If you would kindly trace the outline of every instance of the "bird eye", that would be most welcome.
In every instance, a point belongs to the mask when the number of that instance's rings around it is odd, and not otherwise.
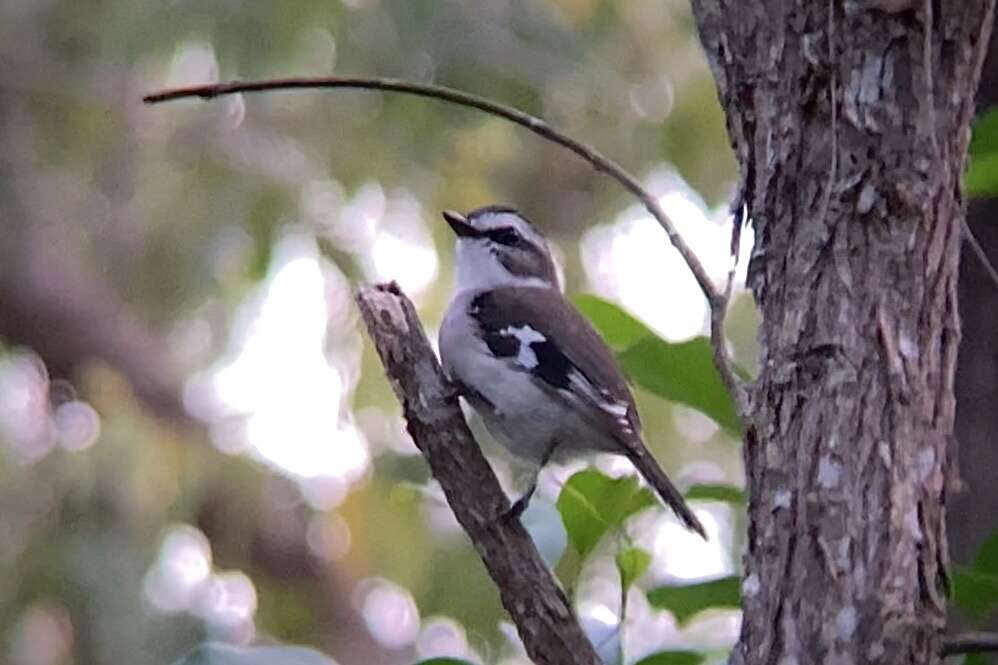
[[[505,228],[493,231],[489,233],[490,239],[497,243],[509,246],[515,246],[520,244],[522,239],[518,232],[514,229],[510,228]]]

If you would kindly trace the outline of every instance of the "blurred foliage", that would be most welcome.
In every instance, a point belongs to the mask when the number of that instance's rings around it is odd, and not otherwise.
[[[554,242],[570,293],[597,289],[578,243],[596,224],[618,224],[633,201],[621,189],[563,151],[484,115],[425,100],[370,92],[280,94],[145,107],[141,95],[162,87],[220,79],[337,73],[404,77],[458,87],[522,107],[603,151],[642,177],[666,167],[703,196],[709,209],[723,207],[736,177],[722,118],[684,0],[570,0],[422,3],[399,0],[276,3],[13,0],[0,5],[0,340],[0,660],[15,665],[177,661],[199,641],[307,643],[342,663],[402,664],[463,649],[468,661],[523,662],[491,582],[405,435],[397,407],[371,348],[363,343],[348,293],[356,281],[405,277],[432,334],[449,297],[451,241],[434,211],[508,200],[524,210]],[[682,486],[741,484],[739,452],[730,442],[739,429],[700,342],[668,341],[609,302],[580,300],[615,348],[635,381],[648,444]],[[588,514],[580,502],[569,508],[573,545],[580,601],[615,611],[621,573],[636,593],[674,580],[683,558],[636,531],[675,525],[653,511],[608,513],[609,503]],[[219,410],[219,397],[203,387],[273,336],[275,318],[293,333],[308,328],[313,313],[322,318],[317,352],[303,366],[329,365],[317,382],[287,369],[305,344],[298,336],[227,384],[232,402]],[[739,548],[738,507],[727,492],[693,489],[722,533],[723,563]],[[314,438],[320,451],[358,459],[356,472],[329,479],[314,459],[290,468],[274,460]],[[753,366],[755,311],[744,293],[733,304],[732,341],[739,364]],[[712,643],[713,632],[694,623],[658,636],[661,648]],[[599,484],[646,495],[604,459]],[[597,545],[608,531],[628,531],[622,562]],[[705,373],[689,388],[655,379],[666,365],[676,374]],[[642,639],[653,613],[631,603],[628,619]],[[343,429],[316,438],[313,417],[318,411]],[[559,496],[560,480],[542,488],[534,502],[550,507]],[[285,421],[257,412],[312,404]],[[703,410],[724,429],[718,429],[662,397]],[[538,524],[538,534],[562,528],[556,514]],[[650,305],[668,307],[670,285],[665,285]],[[269,431],[269,449],[247,443]],[[511,486],[515,469],[495,466]],[[349,448],[351,430],[363,444]]]
[[[198,646],[189,654],[174,665],[335,665],[333,661],[314,650],[300,647],[271,647],[237,648],[225,644],[207,643]]]
[[[987,629],[998,612],[998,531],[995,531],[982,545],[972,565],[955,567],[952,573],[952,602],[962,611],[966,613],[966,617],[979,628]],[[994,654],[970,654],[965,657],[965,665],[987,665],[998,662],[998,657]]]
[[[706,658],[703,654],[687,651],[668,651],[651,655],[638,661],[637,665],[700,665]]]
[[[982,545],[972,565],[957,567],[953,572],[953,602],[974,620],[982,622],[998,610],[998,531],[995,531]]]
[[[604,338],[616,349],[618,358],[625,373],[639,386],[665,399],[687,405],[701,411],[738,438],[741,433],[741,425],[731,396],[723,384],[713,362],[713,352],[708,338],[700,337],[680,343],[668,343],[620,308],[590,295],[575,296],[574,302],[590,319]]]
[[[964,183],[967,193],[973,197],[981,197],[998,196],[998,109],[994,108],[979,115],[974,124],[971,143],[969,149],[969,161]]]
[[[648,599],[654,606],[671,611],[680,623],[684,623],[701,611],[712,608],[739,607],[741,598],[741,581],[739,577],[731,576],[699,583],[679,585],[666,585],[655,588],[648,592]]]
[[[740,505],[746,505],[746,499],[744,491],[739,488],[733,487],[729,485],[715,484],[698,484],[691,487],[686,491],[685,496],[688,500],[695,501],[717,501]]]

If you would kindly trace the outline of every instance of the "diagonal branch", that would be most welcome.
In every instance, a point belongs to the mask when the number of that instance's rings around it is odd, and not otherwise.
[[[519,520],[501,518],[511,507],[466,424],[453,389],[444,376],[412,304],[394,283],[376,286],[361,286],[355,297],[369,333],[385,367],[392,388],[402,405],[409,432],[428,462],[461,526],[469,535],[500,592],[502,602],[517,627],[529,657],[540,665],[599,665],[600,659],[579,625],[569,603]]]
[[[569,150],[603,173],[614,179],[641,201],[646,209],[665,231],[670,241],[688,266],[708,302],[711,313],[711,342],[714,348],[715,363],[725,385],[734,400],[739,415],[744,418],[749,410],[743,381],[735,372],[725,345],[723,325],[729,298],[728,292],[715,286],[696,255],[678,232],[673,223],[655,198],[640,183],[637,179],[614,161],[604,156],[592,147],[553,128],[541,119],[514,108],[476,95],[445,87],[396,79],[368,77],[319,77],[315,78],[295,78],[199,85],[161,91],[145,96],[144,102],[151,104],[185,98],[197,97],[208,99],[230,94],[284,90],[352,88],[389,91],[436,99],[482,111],[517,124],[548,140]]]
[[[949,637],[944,641],[941,653],[943,657],[962,654],[998,652],[998,633],[988,632],[969,632],[954,635]]]

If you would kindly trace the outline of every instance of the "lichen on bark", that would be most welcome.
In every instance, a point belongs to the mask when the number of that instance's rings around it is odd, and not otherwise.
[[[761,313],[761,371],[752,394],[745,451],[750,521],[744,574],[759,582],[755,593],[745,595],[742,633],[732,661],[736,663],[937,663],[945,616],[946,573],[945,504],[954,412],[953,380],[959,329],[955,290],[964,207],[960,187],[979,72],[994,13],[994,0],[924,3],[894,13],[868,7],[867,3],[799,0],[693,0],[695,17],[714,74],[743,181],[742,191],[757,235],[749,281]]]

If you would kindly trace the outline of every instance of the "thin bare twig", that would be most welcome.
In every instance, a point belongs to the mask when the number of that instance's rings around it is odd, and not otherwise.
[[[553,128],[541,119],[509,106],[472,94],[446,87],[388,78],[366,77],[335,77],[294,78],[212,84],[178,88],[157,92],[144,97],[144,101],[151,104],[192,97],[211,99],[223,95],[281,90],[330,89],[346,88],[389,91],[436,99],[479,110],[502,118],[521,126],[546,139],[569,150],[603,173],[614,179],[641,201],[647,210],[663,229],[691,271],[708,302],[711,313],[711,338],[716,366],[726,387],[732,395],[739,415],[744,418],[747,414],[746,392],[742,380],[735,372],[725,345],[724,320],[728,303],[726,293],[715,286],[698,258],[681,236],[654,196],[647,191],[634,176],[587,144],[576,140]]]
[[[955,635],[945,639],[941,652],[942,657],[961,654],[998,652],[998,633],[980,632],[969,632]]]
[[[992,263],[986,252],[971,229],[966,217],[964,217],[962,227],[964,239],[969,245],[993,283],[998,287],[998,271]]]
[[[600,665],[596,651],[577,622],[568,600],[518,519],[504,519],[510,505],[495,476],[469,430],[457,400],[457,394],[445,378],[411,302],[394,284],[360,287],[355,297],[369,334],[383,362],[390,383],[403,408],[408,431],[431,467],[459,523],[470,537],[499,590],[502,602],[516,625],[529,657],[540,665]]]
[[[928,110],[929,137],[937,158],[942,159],[942,153],[937,136],[932,58],[932,40],[934,24],[934,18],[932,0],[924,0],[923,13],[924,30],[923,53],[923,67],[925,71],[925,83],[927,91],[925,102]],[[976,257],[981,263],[992,282],[998,287],[998,273],[972,231],[964,215],[962,223],[962,231],[964,238],[970,246]]]

